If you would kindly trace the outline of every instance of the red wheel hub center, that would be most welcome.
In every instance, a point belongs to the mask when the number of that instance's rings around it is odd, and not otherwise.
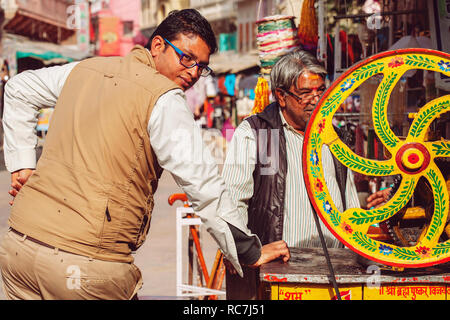
[[[415,174],[419,173],[427,168],[429,164],[430,160],[430,155],[428,151],[425,146],[419,143],[407,143],[400,148],[397,153],[395,159],[398,166],[400,170],[406,173],[411,174]]]
[[[409,163],[410,162],[414,164],[418,162],[419,160],[419,156],[416,154],[412,154],[408,156]]]

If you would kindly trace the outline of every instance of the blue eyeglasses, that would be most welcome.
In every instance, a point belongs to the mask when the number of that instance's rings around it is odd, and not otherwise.
[[[179,63],[183,66],[187,68],[192,68],[196,66],[198,67],[198,72],[200,75],[205,77],[211,74],[212,70],[206,65],[204,64],[198,63],[190,56],[186,54],[174,45],[168,40],[164,38],[163,38],[165,42],[167,42],[175,51],[177,53],[181,56],[180,57]]]

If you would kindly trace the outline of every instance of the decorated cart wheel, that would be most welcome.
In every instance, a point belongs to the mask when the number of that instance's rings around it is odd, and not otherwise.
[[[389,126],[387,113],[388,103],[393,89],[404,73],[412,69],[422,69],[450,76],[450,55],[437,51],[421,49],[406,49],[386,52],[374,56],[354,66],[336,80],[330,88],[324,93],[311,117],[306,130],[303,152],[304,177],[309,196],[316,211],[325,225],[341,242],[354,251],[367,258],[386,265],[409,268],[430,266],[450,260],[450,240],[442,241],[442,236],[449,212],[449,195],[445,179],[435,162],[436,157],[450,157],[450,141],[442,139],[438,141],[427,141],[427,131],[431,123],[437,118],[450,110],[450,95],[443,96],[429,102],[420,108],[413,120],[406,138],[397,137]],[[359,208],[349,208],[343,212],[339,211],[330,195],[326,182],[322,165],[322,148],[327,145],[332,154],[346,167],[356,172],[369,176],[401,176],[401,182],[391,199],[381,206],[371,210],[366,210]],[[357,155],[339,138],[332,124],[332,118],[341,105],[362,82],[377,74],[382,75],[382,79],[375,93],[371,113],[375,133],[391,156],[388,160],[372,160]],[[424,229],[419,240],[411,246],[401,246],[373,239],[368,234],[369,226],[388,220],[407,205],[413,194],[420,178],[427,180],[431,188],[434,201],[429,223]]]

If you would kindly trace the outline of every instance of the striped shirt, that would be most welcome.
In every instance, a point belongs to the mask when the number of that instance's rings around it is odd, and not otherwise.
[[[284,226],[282,239],[291,247],[320,247],[321,245],[311,206],[303,178],[302,165],[302,149],[304,137],[288,124],[280,111],[283,128],[286,139],[287,159],[288,166],[287,170],[284,213]],[[222,173],[225,183],[246,223],[248,222],[248,203],[253,194],[253,173],[256,161],[256,141],[250,125],[248,121],[243,121],[236,130],[230,143]],[[327,145],[322,150],[322,159],[324,174],[327,186],[333,200],[338,210],[342,212],[343,207],[331,153]],[[351,170],[348,170],[346,189],[346,208],[355,208],[360,206]],[[320,222],[323,234],[328,247],[343,247],[340,243],[328,229]]]

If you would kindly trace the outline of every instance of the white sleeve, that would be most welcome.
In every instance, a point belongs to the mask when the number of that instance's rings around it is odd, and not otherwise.
[[[244,223],[248,224],[248,203],[253,195],[254,191],[253,170],[254,172],[256,161],[256,143],[254,134],[248,121],[243,121],[237,128],[229,145],[228,148],[226,160],[223,168],[222,173],[226,186],[237,206],[240,213],[244,219]]]
[[[354,208],[359,208],[361,207],[357,192],[356,187],[354,180],[353,172],[348,167],[347,173],[346,194],[345,198],[346,200],[346,207],[347,209]]]
[[[65,65],[26,71],[19,74],[11,78],[6,84],[4,94],[4,108],[3,117],[4,139],[4,148],[5,162],[7,170],[11,172],[25,168],[35,168],[36,164],[36,152],[37,138],[35,128],[37,124],[39,112],[40,108],[54,107],[69,74],[78,62],[74,62]]]
[[[236,227],[248,235],[251,234],[231,199],[230,195],[221,176],[217,165],[208,148],[203,142],[201,130],[194,121],[193,115],[187,105],[183,91],[176,89],[168,92],[160,97],[155,105],[150,117],[148,129],[152,148],[158,160],[160,166],[171,173],[177,183],[187,195],[195,212],[200,218],[208,231],[216,241],[225,255],[240,273],[243,273],[237,257],[236,246],[231,232],[228,223]]]

